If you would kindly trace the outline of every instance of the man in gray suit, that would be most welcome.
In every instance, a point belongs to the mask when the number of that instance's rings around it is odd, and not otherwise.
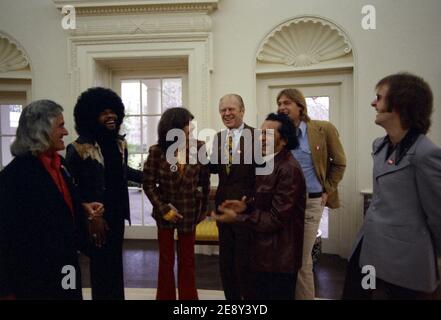
[[[437,271],[437,256],[441,256],[441,149],[425,136],[431,124],[430,118],[433,106],[433,97],[430,87],[422,78],[406,73],[389,75],[376,85],[377,92],[375,100],[371,104],[377,112],[375,123],[383,127],[388,135],[373,141],[373,195],[371,204],[366,214],[364,223],[358,235],[349,261],[343,297],[345,299],[425,299],[435,290],[439,282],[439,275]]]

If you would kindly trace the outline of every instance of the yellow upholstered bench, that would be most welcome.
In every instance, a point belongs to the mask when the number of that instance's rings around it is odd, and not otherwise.
[[[218,233],[218,229],[216,223],[208,214],[207,218],[200,222],[196,227],[195,244],[202,245],[218,245],[218,240],[219,236]],[[208,205],[208,213],[215,209],[215,196],[217,187],[211,187],[210,189]]]
[[[218,229],[215,221],[208,217],[197,225],[196,229],[195,244],[202,245],[218,245]]]

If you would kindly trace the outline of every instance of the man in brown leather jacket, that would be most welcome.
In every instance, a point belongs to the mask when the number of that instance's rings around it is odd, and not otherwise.
[[[304,219],[306,200],[306,190],[305,181],[300,166],[290,152],[298,143],[294,129],[288,117],[283,114],[269,114],[262,126],[262,149],[267,163],[273,160],[273,170],[269,175],[256,175],[255,194],[255,199],[229,200],[222,203],[217,209],[223,215],[216,215],[212,212],[212,217],[221,223],[235,223],[239,225],[246,226],[253,230],[255,240],[252,247],[252,266],[256,274],[255,299],[270,300],[290,300],[294,298],[297,274],[302,262]],[[266,153],[266,145],[273,139],[274,152]]]

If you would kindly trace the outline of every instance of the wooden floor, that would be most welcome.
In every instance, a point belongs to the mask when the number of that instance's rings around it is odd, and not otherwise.
[[[124,260],[125,288],[157,288],[158,257],[157,242],[154,240],[125,240],[123,255]],[[316,297],[326,299],[339,299],[342,291],[346,267],[346,261],[335,255],[322,254],[319,259],[315,267],[316,283]],[[196,281],[198,289],[213,290],[222,290],[219,272],[218,260],[218,256],[196,255]],[[88,267],[88,259],[83,256],[80,259],[82,274],[83,287],[90,287],[90,283]]]

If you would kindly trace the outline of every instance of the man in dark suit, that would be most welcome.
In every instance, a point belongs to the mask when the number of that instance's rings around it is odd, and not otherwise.
[[[215,198],[216,207],[228,199],[240,199],[244,196],[252,196],[254,188],[255,176],[255,167],[253,156],[254,129],[243,122],[245,108],[242,98],[236,94],[228,94],[221,98],[219,104],[219,112],[223,122],[227,129],[219,132],[216,136],[210,161],[210,173],[219,175],[219,183]],[[250,231],[241,226],[218,224],[219,234],[220,273],[226,300],[252,299],[253,291],[253,278],[250,268],[249,247],[252,239]]]
[[[0,174],[0,299],[58,299],[69,300],[82,299],[80,270],[77,257],[80,230],[85,224],[82,219],[85,215],[77,198],[68,173],[62,164],[63,160],[57,152],[64,149],[63,137],[69,134],[64,126],[63,108],[54,102],[47,100],[40,100],[32,103],[23,109],[19,122],[16,139],[11,146],[11,153],[16,157]],[[102,214],[102,204],[95,203],[84,205],[88,213]]]

